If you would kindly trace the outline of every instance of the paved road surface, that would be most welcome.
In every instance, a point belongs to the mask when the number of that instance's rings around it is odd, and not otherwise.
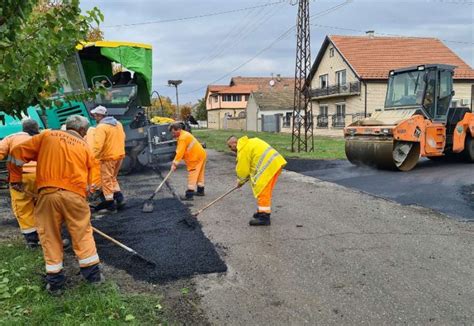
[[[414,170],[405,173],[393,171],[383,171],[367,167],[357,167],[344,160],[326,161],[304,160],[290,160],[287,169],[309,176],[366,192],[378,196],[392,200],[405,205],[418,205],[433,209],[456,218],[474,221],[474,165],[465,163],[445,162],[435,162],[428,160],[421,161]]]
[[[256,207],[249,187],[245,187],[200,215],[204,232],[218,248],[228,267],[228,273],[195,277],[203,308],[212,323],[218,325],[393,325],[398,324],[469,325],[474,324],[474,224],[461,222],[426,209],[402,205],[300,174],[284,171],[275,190],[273,221],[271,227],[252,228],[246,224]],[[234,185],[234,158],[209,150],[207,197],[195,199],[192,209],[197,209]],[[186,187],[185,171],[181,169],[173,176],[171,184],[177,190],[183,193]]]

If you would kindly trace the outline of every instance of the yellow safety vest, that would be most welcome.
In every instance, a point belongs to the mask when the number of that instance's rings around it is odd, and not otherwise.
[[[237,145],[237,158],[236,173],[238,178],[242,181],[250,178],[250,181],[254,196],[257,197],[277,172],[287,164],[286,159],[274,149],[266,142],[258,138],[249,138],[245,136],[239,139]]]

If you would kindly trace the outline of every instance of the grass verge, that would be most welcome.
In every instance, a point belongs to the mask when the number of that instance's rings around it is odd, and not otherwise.
[[[244,131],[214,130],[207,129],[203,130],[193,130],[193,134],[201,141],[206,143],[207,147],[219,151],[228,151],[226,144],[226,139],[232,135],[239,137],[246,135],[249,137],[257,137],[267,142],[284,156],[288,158],[321,159],[346,159],[344,147],[344,139],[338,138],[315,136],[314,141],[315,147],[315,151],[310,153],[302,152],[299,153],[291,152],[291,144],[292,138],[291,134],[280,133],[256,132]]]
[[[29,250],[25,248],[22,242],[18,241],[11,244],[0,243],[0,257],[2,257],[0,264],[0,325],[104,325],[120,325],[127,324],[136,325],[151,324],[155,325],[165,324],[160,300],[158,296],[140,294],[122,294],[115,283],[108,281],[104,284],[97,287],[81,282],[75,285],[70,285],[63,295],[58,297],[52,297],[45,291],[41,276],[44,264],[40,250]]]

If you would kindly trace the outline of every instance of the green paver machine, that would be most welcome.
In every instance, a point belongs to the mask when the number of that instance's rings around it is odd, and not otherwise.
[[[92,126],[96,125],[89,113],[91,109],[98,105],[102,105],[108,108],[108,112],[123,124],[126,135],[126,157],[122,166],[123,171],[130,172],[138,167],[154,165],[159,162],[171,160],[174,154],[176,144],[168,130],[169,123],[158,125],[150,123],[146,116],[144,107],[150,106],[150,95],[152,88],[152,46],[145,44],[122,42],[100,41],[96,42],[82,43],[77,46],[77,52],[57,68],[57,75],[65,82],[60,93],[55,95],[61,105],[48,108],[44,110],[38,107],[28,107],[22,117],[29,117],[37,121],[41,128],[59,129],[69,115],[78,114],[88,118]],[[13,133],[21,131],[21,120],[5,114],[0,110],[0,140]],[[98,86],[105,86],[105,92],[96,96],[95,100],[89,102],[69,101],[63,100],[68,94],[79,93]]]

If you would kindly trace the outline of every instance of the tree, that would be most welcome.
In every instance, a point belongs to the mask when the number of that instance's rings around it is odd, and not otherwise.
[[[103,31],[98,26],[94,27],[91,27],[88,32],[86,37],[86,41],[91,42],[101,41],[104,40],[104,35]]]
[[[151,101],[151,106],[149,110],[150,115],[151,117],[155,116],[172,117],[175,115],[176,110],[176,106],[174,105],[169,97],[160,96],[160,98],[153,98]]]
[[[205,98],[201,98],[203,99],[198,100],[198,103],[195,114],[196,116],[196,120],[201,121],[207,121],[207,111]]]
[[[30,0],[3,0],[0,9],[0,69],[0,107],[2,111],[19,116],[28,106],[40,104],[43,108],[51,105],[51,95],[57,92],[60,88],[61,80],[55,78],[54,70],[69,56],[75,52],[75,48],[78,42],[85,39],[92,23],[98,24],[103,20],[103,16],[99,9],[95,8],[83,15],[79,7],[79,0],[46,1]]]
[[[180,120],[183,121],[187,120],[187,117],[192,114],[191,113],[192,109],[190,105],[186,105],[180,106]]]

